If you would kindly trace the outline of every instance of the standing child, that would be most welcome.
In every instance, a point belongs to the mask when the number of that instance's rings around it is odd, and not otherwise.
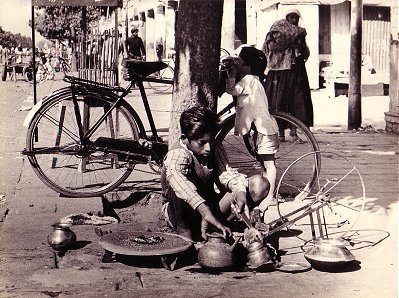
[[[253,47],[247,46],[242,47],[238,55],[228,67],[228,77],[226,81],[226,92],[237,98],[236,109],[235,130],[235,134],[248,138],[253,130],[253,139],[255,148],[256,158],[262,163],[262,175],[267,178],[270,184],[270,189],[265,199],[260,202],[259,206],[254,209],[262,214],[269,206],[273,204],[276,181],[276,171],[274,155],[277,151],[279,146],[278,131],[278,127],[275,119],[270,115],[269,110],[267,97],[263,86],[259,78],[263,76],[264,71],[266,67],[266,58],[263,52]],[[237,74],[239,78],[237,83],[236,79]]]

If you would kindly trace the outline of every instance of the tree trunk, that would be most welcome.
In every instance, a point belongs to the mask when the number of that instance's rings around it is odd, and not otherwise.
[[[217,104],[218,67],[219,63],[222,18],[223,12],[223,0],[181,0],[179,3],[175,41],[176,59],[174,85],[171,118],[169,132],[169,146],[173,145],[180,137],[180,129],[179,124],[180,114],[185,110],[196,105],[205,106],[216,112]]]

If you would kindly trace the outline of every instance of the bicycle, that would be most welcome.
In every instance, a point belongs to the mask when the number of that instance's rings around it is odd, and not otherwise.
[[[158,79],[165,80],[169,81],[174,79],[174,68],[170,64],[174,65],[175,57],[175,53],[173,53],[168,56],[168,60],[166,60],[167,64],[166,62],[167,67],[159,71],[157,71],[153,73],[148,77],[150,77]],[[172,89],[172,84],[153,81],[147,81],[148,85],[154,90],[158,92],[167,92]]]
[[[146,81],[172,84],[172,81],[149,77],[150,74],[167,67],[164,62],[147,62],[135,60],[125,60],[125,64],[130,82],[126,88],[110,86],[68,76],[64,79],[71,85],[61,89],[44,99],[31,120],[28,128],[25,154],[38,177],[49,187],[62,195],[70,197],[86,197],[99,196],[113,190],[124,182],[133,170],[135,165],[148,163],[154,171],[158,172],[167,151],[167,146],[158,135],[143,84]],[[234,124],[234,117],[227,114],[234,106],[233,102],[218,114],[224,118],[217,137],[223,143],[230,154],[232,165],[246,173],[243,161],[239,162],[228,142],[232,140],[230,132]],[[125,97],[136,84],[139,88],[147,118],[150,125],[152,136],[147,136],[142,121],[132,106],[126,102]],[[291,116],[279,113],[280,118],[298,126],[298,132],[301,137],[301,128],[312,149],[306,149],[312,151],[318,149],[316,141],[310,131]],[[281,168],[289,165],[299,153],[295,150],[303,147],[288,146],[291,150],[285,151],[286,155],[277,159],[277,163]],[[249,151],[243,142],[240,149],[250,156]],[[314,180],[309,180],[308,189],[312,186]],[[309,177],[315,176],[313,168]],[[257,161],[252,157],[251,166]]]
[[[136,164],[154,163],[161,164],[163,156],[167,153],[167,145],[163,143],[157,132],[143,85],[143,81],[158,81],[171,84],[173,82],[147,77],[152,73],[167,67],[163,62],[147,62],[135,60],[126,60],[125,64],[131,76],[129,85],[125,88],[111,86],[69,76],[63,79],[71,85],[55,92],[40,102],[40,106],[29,123],[27,135],[26,148],[23,152],[41,181],[55,191],[67,197],[86,197],[99,196],[108,192],[123,183],[132,172]],[[136,84],[139,88],[153,136],[147,136],[142,122],[136,111],[126,102],[125,97]]]
[[[51,59],[51,56],[48,58],[43,54],[36,58],[36,83],[41,84],[39,83],[43,83],[46,80],[54,80],[55,76],[55,72],[53,68],[51,67],[50,63],[47,59]],[[25,71],[24,75],[24,79],[28,82],[32,82],[33,80],[33,67],[29,67],[28,71]]]
[[[67,74],[71,72],[71,67],[67,60],[61,57],[59,57],[60,68],[66,77],[66,75],[69,75]]]
[[[174,68],[170,64],[174,65],[175,59],[175,53],[171,53],[173,54],[169,54],[167,62],[167,68],[164,69],[158,72],[156,72],[150,75],[152,77],[169,80],[173,80],[174,76]],[[172,87],[172,85],[171,84],[155,82],[148,82],[149,86],[156,91],[161,92],[165,92],[169,91]],[[222,48],[221,47],[220,56],[220,61],[221,61],[226,57],[230,56],[230,53],[226,50]]]

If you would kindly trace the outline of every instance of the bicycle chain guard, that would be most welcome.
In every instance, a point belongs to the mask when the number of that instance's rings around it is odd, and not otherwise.
[[[104,152],[116,153],[118,156],[144,163],[146,163],[152,160],[156,161],[157,163],[161,163],[168,150],[167,144],[158,142],[154,142],[145,140],[136,140],[116,139],[104,137],[100,137],[94,141],[94,145],[101,148],[104,148]]]

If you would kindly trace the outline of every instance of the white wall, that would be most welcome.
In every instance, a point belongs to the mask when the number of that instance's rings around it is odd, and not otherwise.
[[[349,3],[343,3],[335,5],[331,5],[331,49],[333,62],[333,66],[343,70],[349,70],[350,44],[350,9]]]
[[[225,49],[231,54],[232,54],[234,50],[235,26],[235,0],[224,0],[223,15],[222,23],[221,40],[221,47]]]
[[[309,47],[310,51],[310,55],[306,63],[306,67],[309,79],[309,84],[311,89],[319,89],[319,10],[318,5],[299,5],[295,7],[301,12],[302,17],[299,24],[300,26],[305,28],[307,31],[306,41]]]

